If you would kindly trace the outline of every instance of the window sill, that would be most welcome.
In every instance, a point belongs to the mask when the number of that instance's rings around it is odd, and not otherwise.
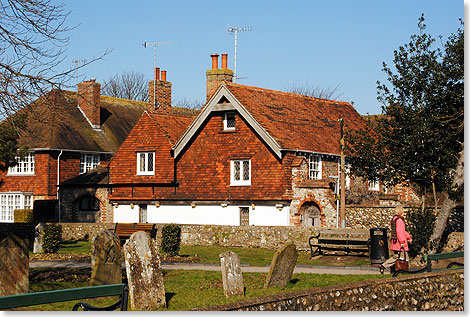
[[[251,186],[251,182],[249,183],[231,183],[230,186],[233,187],[247,186]]]
[[[35,176],[35,173],[9,173],[5,176]]]

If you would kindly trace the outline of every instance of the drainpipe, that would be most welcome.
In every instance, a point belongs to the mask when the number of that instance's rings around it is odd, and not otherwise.
[[[58,156],[57,173],[57,191],[58,209],[58,221],[61,222],[61,212],[60,195],[59,196],[60,189],[59,185],[60,181],[60,159],[63,152],[63,150],[61,150]]]

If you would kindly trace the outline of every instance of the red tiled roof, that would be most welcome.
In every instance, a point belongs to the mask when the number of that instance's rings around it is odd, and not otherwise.
[[[168,139],[171,145],[174,145],[179,138],[190,124],[194,117],[186,115],[168,114],[152,112],[149,112],[149,117],[153,119],[156,125],[159,126],[162,132]]]
[[[323,153],[339,154],[340,129],[339,118],[343,118],[345,125],[345,132],[348,128],[355,129],[363,127],[365,123],[359,114],[350,103],[316,98],[301,95],[225,82],[226,86],[235,97],[251,114],[258,122],[278,143],[284,149],[311,151]]]

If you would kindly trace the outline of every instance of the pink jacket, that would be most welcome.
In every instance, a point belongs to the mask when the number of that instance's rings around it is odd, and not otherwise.
[[[404,244],[404,247],[405,251],[409,251],[408,244],[408,240],[411,240],[411,236],[407,233],[405,229],[405,225],[403,219],[399,218],[396,222],[397,239],[395,243],[392,239],[390,242],[390,250],[395,251],[400,251],[401,247],[401,244]],[[394,219],[398,216],[394,216],[394,218],[392,219]]]

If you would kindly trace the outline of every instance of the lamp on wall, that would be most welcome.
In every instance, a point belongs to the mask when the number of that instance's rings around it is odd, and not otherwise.
[[[221,207],[224,208],[225,208],[229,205],[226,203],[221,203]]]
[[[119,205],[118,203],[113,203],[113,205],[116,209]]]
[[[283,208],[283,204],[276,204],[275,207],[279,210],[281,211]]]
[[[160,207],[160,202],[158,201],[156,202],[155,203],[155,207],[158,208]]]
[[[130,205],[131,209],[135,208],[134,207],[134,204],[132,202]]]
[[[196,205],[193,201],[191,204],[192,209],[193,208],[197,207],[196,206]]]
[[[252,210],[255,210],[255,206],[256,207],[254,203],[252,203],[251,206]]]

